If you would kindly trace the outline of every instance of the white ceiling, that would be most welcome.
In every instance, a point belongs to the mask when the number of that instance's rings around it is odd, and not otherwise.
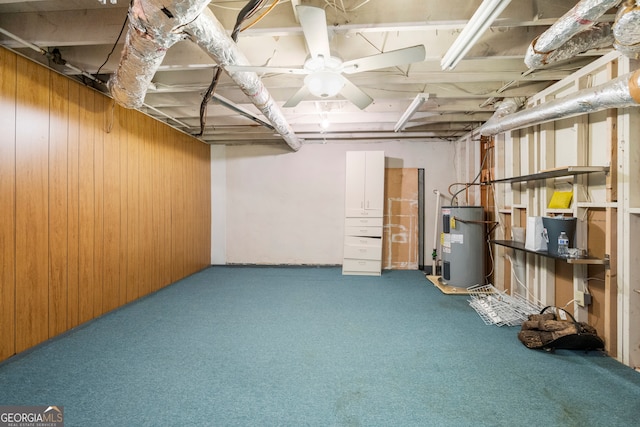
[[[301,4],[325,8],[332,48],[344,61],[419,44],[426,45],[426,58],[423,62],[349,75],[349,79],[375,100],[364,111],[338,96],[331,99],[306,99],[293,108],[281,108],[296,135],[305,143],[406,140],[424,141],[457,139],[480,125],[492,115],[498,101],[504,98],[530,96],[610,51],[606,49],[589,52],[547,68],[529,72],[522,59],[530,42],[576,4],[576,0],[513,0],[457,67],[451,71],[441,71],[440,60],[480,4],[481,0],[325,0],[282,0],[258,24],[239,34],[238,45],[252,65],[279,67],[302,66],[308,54],[300,25],[295,18],[294,5]],[[120,0],[115,5],[94,0],[56,0],[28,1],[0,0],[0,28],[50,52],[56,47],[66,63],[93,75],[106,59],[115,42],[127,16],[128,2]],[[200,131],[200,105],[203,94],[213,77],[215,62],[194,43],[185,40],[170,48],[147,93],[142,110],[194,135]],[[282,137],[213,99],[207,110],[206,129],[202,139],[211,144],[283,143]],[[263,82],[280,107],[303,85],[303,75],[261,74]],[[216,91],[216,95],[266,121],[259,111],[225,74]],[[229,32],[245,1],[213,0],[208,7]],[[55,64],[47,57],[0,33],[0,43],[63,72],[81,78],[73,69]],[[429,97],[402,132],[392,132],[395,124],[418,93],[428,93]],[[117,66],[125,34],[98,76],[104,82]],[[327,130],[320,127],[323,117],[331,122]],[[613,22],[614,14],[607,14],[600,20]],[[92,83],[105,92],[106,87]]]

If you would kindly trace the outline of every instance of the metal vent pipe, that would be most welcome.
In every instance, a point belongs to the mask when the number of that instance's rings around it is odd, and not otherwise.
[[[624,108],[638,106],[640,102],[640,69],[629,73],[598,86],[580,91],[574,94],[542,104],[538,106],[501,117],[496,114],[480,128],[480,134],[485,136],[494,135],[517,129],[572,116],[590,113],[612,108]]]
[[[640,6],[637,1],[628,1],[620,9],[617,15],[613,28],[613,32],[615,40],[613,44],[614,48],[630,58],[637,59],[640,55]]]
[[[138,108],[143,105],[145,95],[151,81],[169,48],[179,41],[189,39],[198,44],[221,66],[232,65],[251,65],[207,6],[210,0],[133,0],[129,9],[129,27],[119,66],[108,82],[108,86],[113,97],[119,104],[127,108]],[[286,120],[282,112],[257,75],[252,72],[227,72],[232,79],[264,115],[293,150],[299,150],[301,143]]]
[[[569,58],[589,49],[610,45],[614,41],[608,24],[594,25],[596,20],[612,8],[617,6],[622,0],[581,0],[546,31],[538,37],[530,44],[525,57],[525,64],[530,68],[539,68],[551,62]]]

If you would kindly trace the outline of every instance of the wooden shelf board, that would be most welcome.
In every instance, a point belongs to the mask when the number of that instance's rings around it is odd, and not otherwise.
[[[546,213],[549,214],[559,214],[557,213],[566,214],[572,214],[574,210],[570,209],[546,209]]]
[[[582,208],[617,208],[617,202],[577,202],[577,207]]]
[[[591,257],[575,258],[569,258],[551,254],[545,251],[535,251],[525,248],[525,243],[509,240],[491,240],[490,242],[500,246],[503,246],[522,251],[546,257],[562,260],[570,264],[578,264],[601,265],[608,265],[608,259],[593,258]]]
[[[511,183],[546,179],[590,173],[599,172],[609,173],[609,166],[570,166],[568,167],[564,167],[543,171],[537,173],[515,177],[498,179],[487,182],[489,183]]]

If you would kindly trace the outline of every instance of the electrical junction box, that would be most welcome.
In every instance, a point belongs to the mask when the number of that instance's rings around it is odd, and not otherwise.
[[[575,291],[575,295],[574,298],[577,304],[582,307],[585,307],[591,304],[591,295],[587,293],[580,291]]]

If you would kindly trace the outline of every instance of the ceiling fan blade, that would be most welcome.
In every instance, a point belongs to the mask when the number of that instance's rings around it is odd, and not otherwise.
[[[325,13],[323,9],[309,6],[297,5],[296,9],[309,51],[310,55],[314,58],[320,56],[326,58],[330,58],[330,53],[329,40]]]
[[[301,100],[305,98],[310,93],[308,89],[305,84],[305,86],[301,87],[292,97],[287,100],[285,104],[283,104],[283,108],[289,108],[297,106]]]
[[[343,62],[343,73],[350,74],[361,72],[407,64],[424,61],[426,54],[425,45],[417,45],[412,47],[404,48],[370,56]]]
[[[360,109],[364,109],[373,102],[373,99],[358,87],[351,82],[345,78],[345,84],[340,93],[343,96],[350,101]]]
[[[252,66],[232,65],[224,66],[226,70],[234,72],[241,71],[260,73],[269,73],[292,74],[309,74],[309,71],[302,68],[273,67],[265,66]]]

